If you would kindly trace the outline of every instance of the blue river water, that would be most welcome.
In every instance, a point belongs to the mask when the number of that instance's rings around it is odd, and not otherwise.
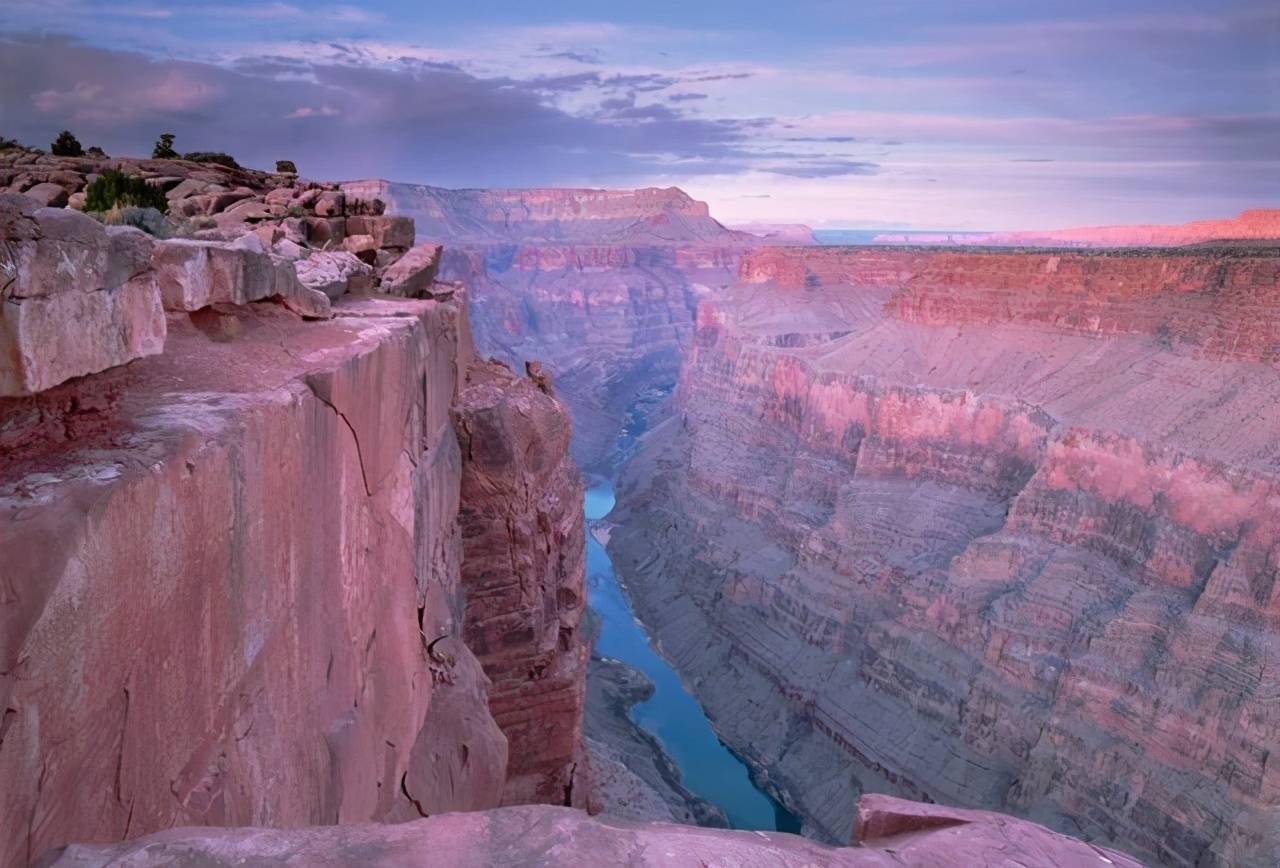
[[[598,655],[618,659],[643,672],[656,686],[652,698],[632,708],[633,720],[661,741],[680,771],[684,787],[723,810],[734,829],[800,831],[800,820],[752,783],[746,765],[720,742],[697,700],[686,691],[676,672],[654,651],[619,584],[610,559],[604,547],[588,533],[588,577],[590,606],[601,616],[602,625],[596,648]],[[604,484],[587,489],[584,507],[587,520],[604,518],[614,506],[613,486]]]

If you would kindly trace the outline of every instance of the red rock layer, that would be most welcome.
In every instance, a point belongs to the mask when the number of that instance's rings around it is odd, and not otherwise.
[[[691,334],[697,301],[712,287],[729,283],[742,251],[730,248],[685,246],[534,245],[528,244],[449,250],[442,269],[447,277],[465,282],[472,290],[472,318],[479,348],[517,365],[530,358],[542,360],[555,375],[559,389],[575,420],[574,456],[588,472],[603,470],[612,460],[613,446],[633,398],[651,389],[671,389],[678,373],[681,346]]]
[[[973,233],[948,237],[915,233],[878,236],[875,243],[947,243],[977,245],[1068,247],[1167,247],[1227,241],[1280,242],[1280,209],[1252,209],[1230,219],[1194,221],[1185,224],[1088,227],[1058,230],[994,233]]]
[[[1132,253],[1101,255],[1073,253],[954,253],[950,252],[823,249],[814,251],[761,251],[746,257],[739,270],[743,279],[751,283],[771,282],[793,289],[809,284],[890,287],[899,290],[885,308],[885,314],[924,325],[945,326],[1014,324],[1043,326],[1057,331],[1099,336],[1125,334],[1150,336],[1177,349],[1198,352],[1214,358],[1273,363],[1280,360],[1280,319],[1271,314],[1280,304],[1280,256],[1225,252],[1217,255]]]
[[[33,398],[0,400],[0,709],[0,865],[24,865],[43,849],[70,841],[117,840],[177,825],[238,824],[292,825],[394,819],[498,804],[506,768],[506,740],[488,713],[485,676],[462,640],[458,504],[462,462],[448,411],[469,353],[458,303],[343,301],[332,321],[307,323],[271,304],[171,316],[165,353],[70,383]],[[429,654],[425,637],[447,637]]]
[[[1280,671],[1280,446],[1280,389],[1274,333],[1258,301],[1275,299],[1275,258],[1008,255],[826,250],[758,252],[742,268],[751,282],[703,306],[678,395],[679,417],[651,436],[620,494],[623,508],[609,546],[647,621],[708,706],[726,740],[761,767],[817,834],[840,838],[861,786],[1019,813],[1177,865],[1264,864],[1280,845],[1274,821],[1280,782],[1269,745],[1280,741],[1275,672]],[[1236,323],[1235,341],[1171,338],[1160,325],[1181,323],[1180,301],[1199,298],[1202,320]],[[1191,322],[1189,335],[1216,334],[1202,322]]]
[[[531,380],[517,376],[502,364],[490,361],[470,367],[467,386],[452,412],[463,457],[461,526],[463,541],[462,581],[466,590],[465,637],[491,680],[489,706],[511,745],[504,804],[548,803],[583,806],[588,795],[581,743],[589,645],[579,627],[586,601],[581,475],[569,456],[570,422],[564,407]]]
[[[1111,865],[1138,868],[1137,861],[1051,832],[1042,827],[997,815],[953,810],[882,797],[867,797],[859,806],[859,824],[867,833],[860,848],[829,848],[793,835],[700,828],[670,824],[642,824],[589,818],[582,812],[550,807],[524,807],[444,816],[396,825],[364,825],[283,831],[251,829],[206,830],[180,829],[120,845],[74,846],[48,855],[50,868],[118,865],[157,866],[192,862],[212,866],[267,862],[285,865],[350,865],[392,866],[430,864],[477,868],[509,864],[573,866],[652,866],[656,868],[701,868],[708,865],[732,865],[744,868],[808,868],[814,866],[861,868],[1028,865],[1064,868]]]

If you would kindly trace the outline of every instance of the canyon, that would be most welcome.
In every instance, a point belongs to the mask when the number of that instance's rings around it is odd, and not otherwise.
[[[802,227],[725,227],[681,190],[456,190],[371,180],[334,183],[172,160],[110,160],[166,190],[190,237],[156,238],[74,212],[87,180],[107,163],[0,151],[0,225],[8,279],[0,331],[0,761],[1,864],[405,863],[427,853],[449,864],[1138,865],[1264,865],[1278,848],[1277,691],[1280,429],[1280,255],[1266,245],[1096,252],[815,247]],[[605,550],[650,640],[759,788],[801,819],[805,836],[673,825],[724,823],[639,720],[653,684],[618,660],[591,660],[588,561]],[[583,493],[613,478],[619,502],[584,524]]]
[[[670,416],[642,438],[638,455],[624,468],[609,548],[644,621],[703,702],[725,741],[743,753],[816,838],[842,841],[860,793],[878,792],[1005,811],[1169,865],[1266,865],[1280,847],[1276,788],[1278,608],[1280,361],[1280,258],[1275,251],[961,252],[915,248],[764,249],[744,257],[736,285],[702,302]]]

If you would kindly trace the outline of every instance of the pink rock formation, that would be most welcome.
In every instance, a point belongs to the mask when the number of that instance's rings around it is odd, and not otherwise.
[[[71,841],[114,840],[182,824],[307,824],[409,818],[428,812],[497,805],[506,771],[506,740],[489,716],[484,676],[462,640],[458,506],[463,464],[448,411],[469,353],[459,302],[343,302],[334,321],[306,324],[274,305],[222,309],[235,326],[208,332],[209,318],[172,314],[166,352],[29,398],[0,400],[0,709],[0,865],[24,864],[47,847]]]
[[[151,239],[136,229],[103,226],[92,219],[73,211],[39,208],[37,202],[22,195],[0,194],[0,396],[32,394],[77,377],[161,352],[167,331],[151,261]]]
[[[762,242],[753,236],[728,230],[710,217],[707,206],[674,189],[623,191],[575,190],[459,190],[369,181],[343,184],[349,202],[386,202],[392,211],[414,218],[419,235],[447,241],[440,274],[471,286],[477,344],[517,368],[528,358],[541,359],[555,376],[575,420],[574,457],[591,473],[607,470],[618,433],[629,423],[630,406],[638,394],[653,399],[673,386],[679,363],[678,345],[690,335],[697,300],[709,287],[730,283],[743,252]]]
[[[383,271],[381,289],[388,294],[404,297],[423,297],[428,293],[438,274],[443,250],[442,245],[427,243],[412,248]]]
[[[874,243],[899,244],[949,244],[1036,247],[1168,247],[1223,242],[1247,242],[1280,243],[1280,209],[1253,209],[1229,219],[1195,221],[1183,224],[1108,226],[1041,231],[990,233],[969,233],[943,236],[935,233],[897,233],[878,236]]]
[[[800,224],[746,223],[744,224],[731,224],[728,228],[754,236],[764,243],[793,246],[802,246],[815,245],[819,243],[815,237],[812,229],[808,226]]]
[[[307,866],[352,865],[389,866],[430,864],[463,868],[488,868],[495,865],[620,866],[674,868],[731,865],[745,868],[809,868],[813,866],[864,868],[1034,865],[1049,868],[1141,868],[1133,859],[1061,836],[1035,825],[981,812],[956,811],[874,796],[859,812],[875,828],[888,818],[904,834],[874,838],[858,848],[831,848],[788,834],[715,830],[661,823],[642,824],[592,819],[579,811],[550,807],[513,807],[494,811],[452,814],[395,825],[366,825],[288,830],[244,829],[176,829],[124,844],[70,847],[47,854],[43,868],[104,868],[109,865],[153,866],[194,863],[211,866],[269,864]]]
[[[1280,608],[1275,572],[1280,542],[1280,336],[1268,311],[1280,304],[1275,256],[1217,252],[1132,255],[769,249],[743,261],[741,286],[702,304],[673,419],[651,434],[626,477],[609,547],[644,617],[705,703],[725,740],[748,757],[805,817],[808,832],[844,841],[858,791],[865,788],[1013,812],[1174,865],[1263,865],[1280,849],[1275,820],[1280,781],[1266,746],[1280,740],[1275,696]]]
[[[490,708],[510,743],[510,762],[503,804],[548,803],[583,806],[587,796],[582,741],[588,647],[579,625],[586,604],[581,475],[569,456],[570,428],[566,410],[533,380],[519,377],[501,364],[492,361],[471,366],[467,386],[452,412],[465,461],[462,488],[463,583],[467,593],[464,637],[491,679]]]

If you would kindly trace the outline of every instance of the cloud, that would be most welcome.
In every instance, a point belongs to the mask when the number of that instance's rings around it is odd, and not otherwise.
[[[393,65],[367,65],[354,50],[350,62],[313,62],[277,55],[240,59],[230,66],[151,58],[137,53],[105,50],[60,36],[0,35],[0,98],[7,136],[39,144],[66,126],[114,153],[143,153],[161,130],[174,132],[182,149],[228,151],[247,165],[266,166],[281,158],[294,159],[309,176],[337,178],[376,175],[450,185],[608,183],[650,172],[749,171],[748,131],[755,121],[689,118],[668,105],[641,103],[635,90],[620,92],[587,111],[569,112],[548,104],[542,91],[570,84],[477,77],[453,65],[411,58]],[[611,85],[634,87],[654,82],[652,75],[610,76]]]
[[[816,160],[807,162],[800,162],[790,165],[770,167],[761,170],[772,174],[798,178],[825,178],[845,176],[864,176],[877,174],[880,170],[879,164],[873,162],[848,160]]]

